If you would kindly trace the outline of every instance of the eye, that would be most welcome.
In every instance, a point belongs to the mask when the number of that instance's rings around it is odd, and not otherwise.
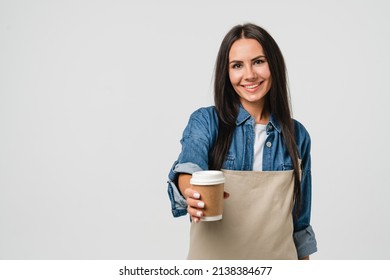
[[[265,60],[259,59],[258,59],[254,61],[255,66],[257,64],[261,64],[265,62]]]
[[[234,65],[233,63],[231,67],[234,69],[239,69],[243,66],[242,65],[238,63],[234,63]]]

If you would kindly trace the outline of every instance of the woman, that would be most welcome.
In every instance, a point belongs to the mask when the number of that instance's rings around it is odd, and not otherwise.
[[[310,138],[304,126],[291,117],[285,64],[281,51],[272,37],[262,28],[253,24],[234,26],[227,34],[221,44],[216,61],[214,91],[215,106],[199,109],[192,114],[181,141],[182,149],[178,159],[174,164],[169,174],[168,189],[173,215],[177,217],[189,213],[192,221],[189,258],[209,259],[213,258],[254,259],[258,258],[273,259],[309,259],[309,255],[317,251],[314,233],[310,224],[311,201]],[[234,176],[239,176],[231,188],[225,194],[225,204],[232,213],[250,208],[244,215],[257,215],[248,225],[246,216],[225,224],[225,214],[221,223],[199,222],[205,206],[199,194],[192,190],[189,180],[193,171],[208,170],[225,170],[228,182],[234,182]],[[275,188],[281,188],[281,184],[286,191],[291,190],[291,199],[274,193],[271,200],[278,199],[278,203],[267,201],[263,192]],[[254,196],[248,196],[248,185],[242,185],[243,177],[253,183]],[[281,201],[291,201],[288,215],[281,215],[281,207],[290,203]],[[282,179],[283,183],[267,179],[270,174]],[[248,227],[240,233],[235,232],[236,228]],[[278,225],[259,219],[275,221],[281,221]],[[260,205],[270,205],[265,209],[259,209]],[[256,190],[260,186],[267,186],[262,190]],[[235,201],[234,197],[245,197]],[[279,238],[284,231],[284,239]],[[270,213],[277,215],[269,218]],[[196,250],[200,246],[204,247]]]

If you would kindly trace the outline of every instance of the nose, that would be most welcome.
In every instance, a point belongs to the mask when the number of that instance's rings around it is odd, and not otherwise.
[[[252,81],[256,80],[257,76],[257,75],[252,66],[249,66],[245,68],[245,79],[248,81]]]

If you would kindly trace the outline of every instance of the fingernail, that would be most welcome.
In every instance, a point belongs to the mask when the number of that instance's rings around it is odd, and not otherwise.
[[[201,198],[200,197],[200,194],[196,192],[196,193],[193,194],[193,197],[197,199]]]
[[[202,212],[201,211],[197,211],[196,215],[199,217],[203,216],[202,215]]]
[[[204,208],[204,202],[198,202],[198,204],[197,204],[199,208]]]

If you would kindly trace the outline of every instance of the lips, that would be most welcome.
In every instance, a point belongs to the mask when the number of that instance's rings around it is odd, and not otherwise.
[[[247,89],[252,89],[257,87],[261,84],[259,83],[255,83],[257,84],[247,85],[242,85]]]
[[[243,88],[249,92],[253,92],[256,91],[263,82],[263,81],[253,84],[250,84],[242,85]]]

